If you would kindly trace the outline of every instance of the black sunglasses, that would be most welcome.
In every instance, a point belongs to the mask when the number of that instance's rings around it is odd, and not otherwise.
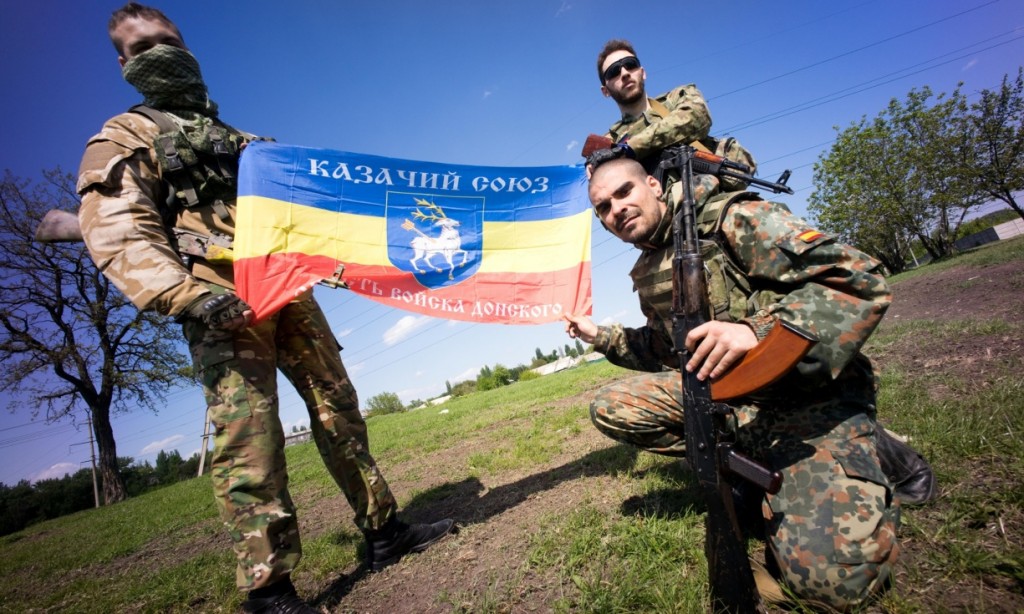
[[[611,64],[602,74],[602,85],[618,77],[622,69],[632,71],[642,67],[636,56],[627,56]]]

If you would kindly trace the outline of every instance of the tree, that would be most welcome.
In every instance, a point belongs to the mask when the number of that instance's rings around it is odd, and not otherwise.
[[[506,386],[512,383],[514,379],[510,370],[502,364],[496,364],[493,370],[493,378],[498,387],[502,386]]]
[[[382,392],[370,398],[367,403],[368,409],[365,416],[370,417],[380,415],[399,413],[406,410],[396,393],[388,392]]]
[[[1020,68],[1015,81],[1010,83],[1006,74],[998,91],[983,90],[978,101],[972,105],[968,123],[971,139],[973,157],[968,160],[967,170],[972,171],[978,190],[987,197],[1000,200],[1008,204],[1020,217],[1024,218],[1024,208],[1016,201],[1015,193],[1024,190],[1024,68]]]
[[[575,344],[578,356],[582,356],[586,354],[585,348],[584,347],[579,339],[578,338],[575,340]]]
[[[34,232],[47,209],[77,209],[73,177],[57,169],[44,172],[44,180],[33,185],[6,172],[0,187],[0,303],[0,324],[4,333],[0,343],[0,360],[5,367],[0,377],[0,390],[8,394],[10,410],[30,407],[34,417],[43,412],[47,424],[66,419],[91,423],[98,449],[98,464],[105,504],[123,500],[127,493],[116,452],[111,416],[140,407],[156,411],[171,388],[190,380],[191,368],[180,348],[180,333],[174,321],[151,312],[140,312],[96,270],[81,243],[44,244],[34,240]]]
[[[459,382],[452,387],[451,394],[454,397],[458,397],[467,395],[476,391],[477,387],[477,383],[476,380],[464,380],[466,381]]]
[[[156,457],[155,473],[161,484],[171,484],[180,480],[182,476],[184,461],[177,450],[168,453],[168,452],[161,450]]]
[[[968,148],[964,125],[967,108],[965,99],[958,89],[951,95],[940,94],[931,105],[932,90],[925,88],[920,91],[911,90],[904,102],[893,98],[888,107],[869,123],[866,118],[840,131],[832,147],[815,162],[814,191],[810,197],[808,208],[823,229],[877,257],[894,273],[905,269],[911,237],[917,239],[934,259],[941,258],[952,251],[957,228],[970,210],[980,202],[967,173],[957,171]]]

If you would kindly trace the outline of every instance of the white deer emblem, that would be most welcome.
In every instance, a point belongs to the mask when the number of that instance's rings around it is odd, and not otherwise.
[[[418,236],[411,240],[410,245],[414,251],[414,256],[409,262],[419,274],[425,272],[416,263],[421,262],[438,272],[442,272],[442,268],[432,262],[432,258],[439,254],[443,256],[447,265],[449,281],[454,278],[453,274],[456,267],[465,265],[469,255],[466,250],[461,249],[461,236],[458,227],[460,223],[456,220],[446,216],[441,207],[422,199],[416,199],[416,204],[426,207],[430,213],[425,215],[418,207],[412,216],[423,221],[432,222],[434,227],[440,227],[440,234],[436,237],[429,236],[419,230],[411,220],[406,220],[402,225],[402,229],[414,231]],[[457,254],[462,254],[461,262],[456,266],[454,259]]]

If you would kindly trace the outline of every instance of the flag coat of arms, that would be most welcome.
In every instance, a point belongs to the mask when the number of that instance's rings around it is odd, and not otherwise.
[[[558,321],[564,313],[591,313],[590,209],[582,166],[522,167],[482,167],[406,160],[257,141],[247,147],[241,159],[234,250],[235,283],[239,295],[255,309],[257,321],[264,319],[319,282],[339,279],[356,293],[394,307],[439,318],[503,324],[537,324]]]

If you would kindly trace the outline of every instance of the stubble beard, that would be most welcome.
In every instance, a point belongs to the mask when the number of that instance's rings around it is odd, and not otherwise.
[[[630,106],[645,98],[646,94],[645,90],[645,86],[643,82],[639,82],[637,87],[632,94],[627,94],[620,91],[616,91],[609,89],[609,95],[619,106]]]

